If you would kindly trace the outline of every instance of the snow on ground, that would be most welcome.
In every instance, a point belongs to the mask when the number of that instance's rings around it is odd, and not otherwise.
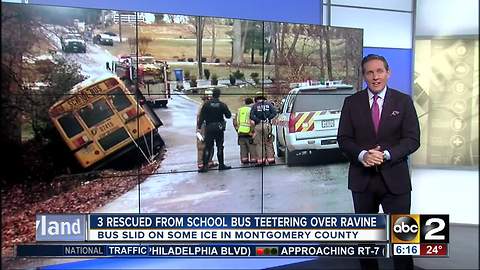
[[[42,30],[44,33],[51,41],[53,45],[57,48],[57,52],[61,54],[68,60],[79,64],[82,70],[82,74],[88,76],[89,78],[94,77],[103,76],[111,72],[106,69],[106,62],[110,63],[117,60],[117,57],[113,56],[110,52],[100,45],[94,44],[87,42],[87,53],[66,53],[61,50],[61,43],[59,37],[55,34],[60,32],[65,27],[56,25],[48,25]]]
[[[66,59],[78,63],[81,67],[83,74],[89,77],[94,77],[103,76],[110,73],[112,73],[106,69],[106,62],[110,63],[117,60],[117,58],[111,54],[106,49],[99,45],[87,43],[87,53],[63,53]]]

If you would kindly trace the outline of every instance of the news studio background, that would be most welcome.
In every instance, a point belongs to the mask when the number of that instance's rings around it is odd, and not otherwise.
[[[280,4],[276,1],[243,1],[234,5],[216,1],[163,1],[161,5],[146,1],[2,1],[2,68],[1,147],[5,156],[1,170],[2,190],[2,268],[83,269],[359,269],[358,258],[378,258],[382,269],[392,269],[391,257],[413,255],[416,269],[478,269],[478,2],[472,1],[348,1],[298,1]],[[359,69],[361,58],[370,53],[385,55],[393,72],[388,85],[412,96],[421,126],[421,147],[410,159],[413,189],[411,215],[354,215],[351,194],[347,187],[348,164],[336,150],[320,151],[315,138],[306,138],[310,127],[316,127],[314,114],[326,110],[317,106],[341,106],[340,95],[322,95],[321,101],[314,96],[282,111],[289,112],[296,106],[309,109],[313,113],[300,115],[294,124],[297,134],[313,142],[306,151],[290,151],[282,146],[298,143],[282,137],[282,114],[274,126],[275,163],[259,166],[241,165],[237,137],[232,121],[228,119],[225,134],[225,161],[233,169],[224,171],[213,168],[206,174],[197,173],[199,147],[195,128],[199,107],[214,87],[222,90],[221,98],[235,114],[246,98],[262,94],[280,110],[292,89],[312,86],[341,85],[356,91],[364,87]]]

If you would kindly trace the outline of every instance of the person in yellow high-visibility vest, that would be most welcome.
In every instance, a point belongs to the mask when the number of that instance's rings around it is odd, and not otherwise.
[[[238,143],[240,146],[240,158],[242,164],[255,163],[257,162],[256,146],[254,144],[252,136],[254,132],[254,124],[250,117],[250,113],[253,102],[252,98],[248,97],[244,99],[245,105],[238,109],[236,116],[233,122],[235,128],[238,134]]]

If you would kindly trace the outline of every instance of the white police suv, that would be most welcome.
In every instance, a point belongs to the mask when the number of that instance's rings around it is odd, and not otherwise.
[[[345,98],[355,92],[353,86],[345,84],[340,81],[328,81],[324,83],[303,83],[292,89],[289,93],[282,101],[278,117],[273,122],[275,128],[276,148],[277,156],[285,156],[285,161],[287,165],[291,165],[296,157],[311,154],[315,151],[320,151],[334,149],[338,149],[338,144],[336,139],[342,106]]]

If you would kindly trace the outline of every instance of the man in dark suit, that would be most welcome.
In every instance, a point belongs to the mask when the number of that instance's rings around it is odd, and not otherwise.
[[[385,214],[410,214],[411,198],[411,183],[407,159],[409,155],[416,151],[420,145],[420,130],[416,112],[410,96],[388,87],[387,83],[390,76],[390,70],[387,62],[383,56],[370,54],[362,59],[362,73],[368,88],[360,91],[345,99],[341,114],[337,140],[341,149],[347,156],[350,162],[348,178],[348,187],[352,192],[355,213],[378,213],[380,204]],[[413,269],[413,260],[411,256],[394,258],[395,269]],[[374,259],[360,259],[362,269],[378,269],[378,262]]]

